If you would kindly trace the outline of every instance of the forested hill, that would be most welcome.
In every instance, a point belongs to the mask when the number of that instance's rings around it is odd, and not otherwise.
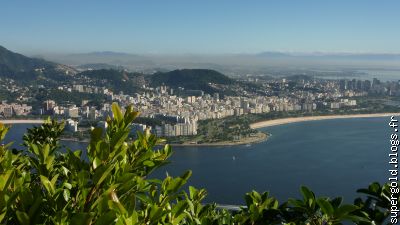
[[[216,71],[207,69],[183,69],[181,70],[176,70],[168,72],[163,73],[159,72],[154,74],[149,77],[149,81],[150,85],[155,86],[166,85],[170,87],[175,88],[182,87],[186,89],[198,90],[202,90],[207,93],[211,93],[218,92],[212,84],[219,84],[226,85],[235,83],[234,80]]]
[[[54,80],[62,80],[66,79],[64,75],[75,73],[74,69],[68,67],[63,65],[41,59],[33,58],[28,57],[18,53],[13,52],[9,50],[2,46],[0,46],[0,77],[6,77],[11,78],[17,81],[24,81],[36,79],[40,77],[45,79],[49,81]]]

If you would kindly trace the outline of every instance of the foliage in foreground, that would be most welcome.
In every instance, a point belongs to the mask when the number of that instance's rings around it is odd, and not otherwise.
[[[314,193],[305,187],[301,187],[302,199],[291,199],[281,204],[267,193],[250,192],[245,195],[246,206],[237,211],[230,211],[218,208],[216,204],[201,204],[207,191],[190,187],[186,192],[183,187],[191,175],[190,170],[179,177],[167,177],[162,180],[147,178],[150,173],[166,163],[171,154],[171,149],[169,145],[156,149],[163,141],[149,133],[139,134],[136,140],[128,140],[130,125],[138,114],[129,106],[123,115],[118,105],[112,104],[114,119],[108,118],[106,132],[99,128],[94,128],[91,133],[91,140],[87,149],[87,157],[81,150],[61,152],[59,140],[64,124],[48,120],[42,126],[29,129],[24,138],[25,151],[17,152],[9,150],[10,145],[0,146],[0,224],[94,224],[98,225],[109,224],[341,224],[345,219],[355,224],[381,224],[389,218],[390,199],[389,186],[374,183],[358,192],[366,194],[366,198],[356,199],[354,204],[343,204],[341,198],[316,197]],[[0,124],[0,142],[4,138],[9,128]]]

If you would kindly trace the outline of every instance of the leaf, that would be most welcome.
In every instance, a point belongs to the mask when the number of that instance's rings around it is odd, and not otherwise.
[[[27,225],[31,224],[30,223],[30,219],[27,213],[23,212],[17,210],[16,212],[17,218],[20,224]]]
[[[116,164],[110,164],[108,165],[106,167],[106,165],[99,167],[95,170],[94,181],[96,182],[96,186],[100,186],[103,181],[108,177],[110,173],[113,169],[115,165]],[[98,177],[100,177],[99,179],[95,179]]]
[[[303,202],[303,201],[296,199],[289,199],[288,202],[290,204],[294,206],[294,207],[303,208],[305,206]]]
[[[71,188],[72,190],[72,185],[69,183],[64,183],[64,187],[65,187],[70,190]]]
[[[187,181],[191,174],[191,171],[187,171],[183,176],[172,179],[170,183],[167,186],[166,190],[170,192],[175,192],[184,185]]]
[[[35,216],[37,211],[41,205],[41,204],[43,201],[44,200],[40,197],[36,197],[34,202],[33,205],[30,206],[28,214],[29,214],[29,217],[33,217]]]
[[[114,118],[117,122],[119,122],[123,120],[123,116],[120,108],[117,103],[114,102],[112,105],[112,110]]]
[[[300,190],[303,196],[304,200],[304,201],[310,208],[314,208],[315,204],[315,196],[313,192],[306,187],[305,186],[301,186],[301,190]]]
[[[347,205],[340,206],[336,211],[335,216],[337,217],[341,217],[346,215],[360,208],[354,205],[347,204]]]
[[[135,211],[133,211],[131,216],[130,217],[126,219],[126,224],[130,224],[135,225],[133,224],[138,224],[139,220],[138,219],[138,213]]]
[[[40,175],[40,178],[41,182],[49,194],[50,193],[52,195],[53,195],[55,191],[53,186],[51,182],[50,182],[48,178],[42,175]]]
[[[342,197],[336,197],[338,198],[333,198],[335,199],[331,200],[331,203],[334,208],[338,208],[342,202],[343,198],[342,200]]]
[[[0,176],[1,180],[0,178],[0,190],[7,190],[7,189],[10,184],[14,179],[14,170],[8,170],[6,173]]]
[[[92,216],[88,213],[78,213],[72,216],[71,220],[70,224],[77,225],[87,225],[91,224]]]
[[[63,196],[65,201],[68,202],[70,198],[70,191],[68,189],[64,189],[63,192]]]
[[[186,201],[180,201],[175,205],[173,206],[172,211],[173,215],[176,217],[182,213],[183,213],[185,209],[186,209],[188,205]]]
[[[148,167],[153,167],[155,165],[153,161],[147,160],[143,162],[143,166],[144,165]]]
[[[194,196],[196,196],[198,192],[198,191],[195,187],[191,186],[189,186],[189,193],[190,199],[194,199]]]
[[[333,216],[334,210],[332,206],[329,201],[326,200],[322,198],[318,198],[320,199],[317,199],[317,203],[320,207],[322,211],[323,212],[327,215],[329,216]]]
[[[115,212],[111,211],[108,212],[103,214],[96,220],[96,221],[95,225],[105,225],[114,224],[114,222],[116,218]]]

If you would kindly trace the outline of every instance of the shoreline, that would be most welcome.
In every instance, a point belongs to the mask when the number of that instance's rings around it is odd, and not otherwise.
[[[250,124],[250,127],[253,129],[265,128],[268,127],[281,125],[300,122],[315,121],[323,120],[338,119],[362,118],[386,117],[393,116],[393,115],[398,116],[400,116],[400,113],[374,113],[370,114],[359,114],[337,115],[328,115],[314,116],[296,117],[284,118],[268,120],[258,122]]]
[[[255,129],[265,128],[268,127],[288,124],[301,122],[339,119],[364,118],[385,117],[394,116],[400,116],[400,112],[397,113],[382,113],[360,114],[334,115],[309,116],[301,117],[293,117],[276,119],[268,120],[257,122],[250,124],[250,128]],[[241,145],[254,144],[262,142],[267,140],[270,135],[259,131],[256,136],[243,138],[242,140],[236,141],[226,141],[211,143],[202,143],[198,144],[194,143],[184,143],[180,144],[174,143],[168,145],[179,147],[211,147],[234,146]],[[7,124],[42,124],[44,120],[34,119],[26,119],[20,120],[12,119],[10,120],[0,120],[0,123]],[[90,140],[81,140],[73,138],[61,138],[62,141],[70,141],[88,143]]]
[[[45,120],[46,119],[19,119],[21,120],[17,119],[11,119],[7,120],[8,119],[4,120],[0,120],[0,123],[5,124],[43,124]]]

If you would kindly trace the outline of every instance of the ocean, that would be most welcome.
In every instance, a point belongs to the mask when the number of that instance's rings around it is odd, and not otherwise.
[[[389,167],[388,163],[390,147],[389,139],[391,130],[388,125],[389,118],[353,118],[349,119],[341,119],[301,122],[260,129],[271,134],[270,138],[264,142],[248,146],[210,147],[173,147],[174,153],[168,165],[155,172],[152,177],[163,178],[167,174],[177,176],[188,170],[192,170],[193,174],[189,181],[189,185],[207,189],[208,195],[205,202],[216,202],[220,204],[244,204],[244,194],[252,190],[261,192],[268,191],[281,202],[293,197],[300,197],[299,191],[300,185],[305,185],[312,189],[318,196],[327,196],[331,197],[342,196],[346,202],[351,203],[353,199],[359,196],[356,192],[357,188],[362,188],[375,181],[382,183],[387,180]],[[4,141],[15,141],[14,146],[18,148],[22,135],[30,125],[14,125]],[[86,149],[86,143],[67,142],[66,145],[73,149]]]

